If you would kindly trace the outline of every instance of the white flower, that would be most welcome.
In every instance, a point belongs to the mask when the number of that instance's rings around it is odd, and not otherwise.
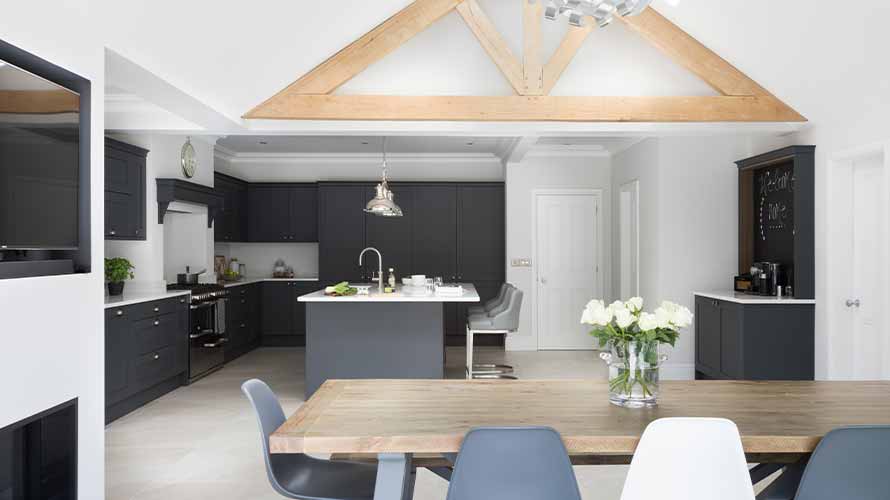
[[[660,309],[664,310],[671,327],[678,330],[689,326],[692,322],[693,316],[689,309],[672,302],[666,301],[662,303]]]
[[[654,312],[655,321],[658,329],[664,329],[671,328],[671,323],[672,315],[669,310],[662,306],[662,307],[657,308]]]
[[[605,326],[609,324],[613,318],[613,314],[610,308],[606,308],[602,300],[590,300],[582,314],[581,323],[589,324],[597,326]]]
[[[615,321],[618,327],[625,329],[632,325],[636,321],[636,317],[632,313],[631,311],[625,308],[620,309],[615,311]]]
[[[626,309],[624,304],[625,303],[619,300],[616,300],[608,306],[608,310],[609,308],[613,314],[616,314],[619,310],[623,310]]]
[[[638,325],[641,331],[646,332],[654,330],[659,327],[658,326],[655,315],[647,312],[644,312],[640,314],[638,321]]]
[[[638,297],[633,297],[629,299],[625,302],[625,306],[629,311],[634,312],[638,312],[642,310],[644,301],[643,302],[643,298],[636,296]]]

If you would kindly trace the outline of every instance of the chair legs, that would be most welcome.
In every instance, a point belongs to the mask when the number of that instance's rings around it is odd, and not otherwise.
[[[511,375],[514,371],[513,367],[509,365],[497,364],[474,364],[473,359],[474,337],[477,332],[467,326],[466,335],[466,379],[517,379],[516,376]]]

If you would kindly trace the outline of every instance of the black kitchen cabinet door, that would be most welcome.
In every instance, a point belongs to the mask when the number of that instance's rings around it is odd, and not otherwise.
[[[217,173],[214,180],[214,189],[222,195],[224,200],[224,211],[215,218],[214,227],[214,240],[224,242],[229,241],[238,242],[247,240],[246,230],[248,225],[247,216],[247,183],[225,175]]]
[[[292,188],[290,194],[290,232],[288,241],[303,242],[318,242],[318,204],[317,187],[314,183],[313,184],[297,185]]]
[[[720,305],[718,301],[704,297],[696,297],[695,309],[696,352],[696,359],[700,370],[710,377],[719,377],[721,370],[721,320]]]
[[[505,277],[505,205],[503,184],[483,184],[463,184],[458,186],[458,281],[477,282],[489,281],[494,282],[502,282]]]
[[[395,202],[402,208],[404,215],[400,217],[384,217],[365,213],[365,246],[377,248],[382,254],[385,279],[389,276],[387,270],[392,267],[398,279],[412,274],[423,273],[423,271],[414,267],[412,263],[412,223],[415,217],[413,206],[413,188],[405,185],[395,185],[391,186],[395,196]],[[379,266],[376,254],[368,253],[365,257],[364,272],[366,276],[371,276],[373,272],[377,272]]]
[[[373,191],[373,184],[329,184],[321,183],[318,188],[319,246],[319,260],[320,286],[346,280],[356,282],[365,280],[365,276],[358,264],[359,253],[365,246],[365,214],[363,210]],[[366,255],[366,258],[376,260],[376,255]]]
[[[262,330],[264,336],[294,335],[294,306],[295,300],[293,282],[285,281],[268,281],[262,283]]]
[[[455,281],[457,273],[457,186],[446,184],[413,185],[413,202],[411,216],[412,235],[411,240],[412,261],[411,266],[412,273],[423,274],[432,277],[441,276],[447,281]]]
[[[312,281],[306,282],[294,282],[294,331],[297,336],[305,336],[306,332],[306,303],[298,302],[298,297],[317,291],[320,287],[318,282]]]
[[[105,383],[106,405],[116,403],[127,396],[129,384],[128,371],[131,353],[129,338],[131,323],[125,308],[111,308],[105,310]]]
[[[741,379],[743,375],[741,360],[743,349],[740,326],[741,312],[741,305],[722,301],[720,305],[720,369],[721,373],[731,379]]]
[[[145,176],[147,150],[105,137],[105,239],[114,240],[145,240],[146,217]]]
[[[252,242],[286,242],[290,234],[289,215],[291,210],[290,199],[290,190],[287,185],[251,184],[248,188],[248,217],[249,221],[248,234],[248,240]]]

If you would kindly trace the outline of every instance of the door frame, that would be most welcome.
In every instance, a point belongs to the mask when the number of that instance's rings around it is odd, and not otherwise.
[[[617,194],[617,201],[618,213],[616,218],[617,222],[618,241],[617,241],[619,265],[617,270],[613,271],[618,273],[618,290],[613,290],[618,299],[627,299],[631,297],[621,297],[622,283],[622,267],[625,256],[623,252],[621,235],[622,225],[622,194],[630,191],[633,195],[633,209],[634,227],[635,233],[632,248],[635,257],[633,262],[635,271],[634,295],[640,295],[640,183],[638,177],[620,185]]]
[[[826,256],[823,280],[826,296],[818,301],[825,305],[816,309],[816,325],[824,324],[821,333],[817,326],[815,348],[815,369],[816,379],[841,379],[850,378],[851,374],[839,373],[834,350],[835,342],[845,337],[840,332],[848,331],[843,312],[846,307],[843,302],[849,291],[841,288],[843,282],[840,274],[845,268],[842,262],[847,253],[836,238],[831,237],[835,228],[849,225],[849,222],[838,209],[839,203],[845,202],[844,193],[839,193],[838,180],[843,176],[849,176],[854,162],[871,157],[883,157],[882,167],[884,192],[890,194],[890,141],[844,150],[830,155],[826,172],[826,189],[825,218],[827,222],[824,238]],[[884,345],[883,378],[890,378],[890,345]],[[890,294],[885,294],[882,321],[885,327],[890,326]],[[890,217],[884,227],[883,244],[885,251],[890,252]],[[890,269],[886,266],[877,266],[876,271],[882,273],[882,281],[890,283]],[[884,196],[880,210],[885,214],[890,213],[890,196]],[[824,322],[819,319],[824,313]]]
[[[604,250],[603,235],[604,189],[598,188],[541,188],[532,190],[531,199],[532,269],[531,308],[532,327],[536,350],[541,350],[541,342],[538,307],[539,267],[538,260],[539,254],[538,245],[539,241],[537,221],[538,203],[540,196],[593,196],[597,204],[597,210],[592,220],[595,225],[595,232],[597,256],[596,262],[597,268],[596,279],[598,287],[605,294],[603,275],[604,271]],[[590,350],[595,349],[592,341]],[[579,319],[582,311],[578,311]],[[572,350],[587,350],[578,348]]]

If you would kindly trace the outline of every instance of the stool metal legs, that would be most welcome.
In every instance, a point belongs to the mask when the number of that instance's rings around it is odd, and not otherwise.
[[[468,325],[466,340],[466,373],[467,379],[518,379],[511,374],[515,371],[511,365],[495,364],[473,364],[474,335],[478,333],[489,334],[506,334],[506,331],[478,331],[472,330]]]

